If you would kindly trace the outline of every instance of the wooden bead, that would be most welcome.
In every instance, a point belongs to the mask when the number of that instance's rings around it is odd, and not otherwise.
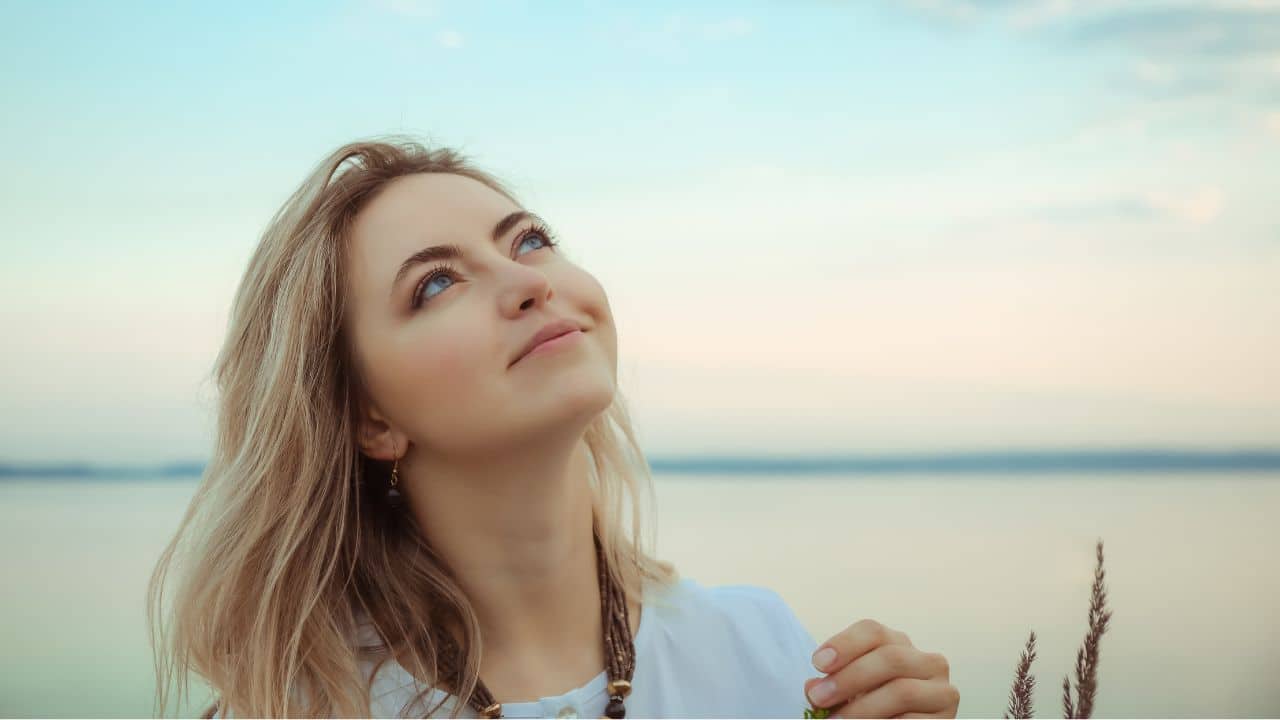
[[[628,697],[631,691],[631,685],[629,681],[622,679],[610,681],[608,688],[608,694],[611,696],[620,696],[623,698]]]
[[[486,718],[501,718],[501,703],[495,703],[482,710],[482,716]]]
[[[607,717],[616,720],[621,718],[625,718],[625,707],[621,698],[614,697],[607,707],[605,713]]]

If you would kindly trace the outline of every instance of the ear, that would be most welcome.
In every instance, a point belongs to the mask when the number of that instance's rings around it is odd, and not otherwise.
[[[369,408],[364,416],[360,419],[359,436],[358,440],[362,453],[371,458],[391,462],[401,457],[406,453],[409,443],[408,438],[404,433],[394,429],[382,414],[375,408]]]

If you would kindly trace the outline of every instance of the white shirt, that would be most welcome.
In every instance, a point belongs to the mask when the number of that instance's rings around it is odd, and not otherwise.
[[[817,644],[781,596],[769,588],[746,585],[704,586],[687,576],[663,593],[646,592],[641,608],[635,644],[636,663],[630,695],[624,700],[627,718],[685,718],[742,717],[802,718],[809,705],[804,692],[804,681],[820,674],[810,663]],[[391,659],[379,671],[372,687],[370,715],[378,718],[417,717],[444,697],[449,698],[432,717],[447,717],[459,699],[435,688],[422,704],[403,708],[423,686]],[[606,696],[607,671],[603,671],[588,683],[560,694],[523,702],[503,702],[502,715],[511,718],[601,718],[610,699]],[[465,706],[459,717],[478,718],[477,711]]]
[[[635,641],[636,662],[630,695],[624,700],[627,718],[802,718],[808,705],[803,682],[819,674],[810,662],[817,643],[778,593],[768,588],[748,585],[705,586],[686,576],[662,593],[646,587]],[[387,660],[379,669],[371,687],[370,718],[420,717],[444,697],[446,702],[430,717],[448,717],[459,698],[434,688],[419,703],[407,706],[424,686],[393,660]],[[606,693],[607,671],[603,671],[584,685],[559,694],[524,702],[503,702],[502,713],[507,718],[602,718],[609,699]],[[458,717],[479,718],[478,712],[466,705]],[[371,627],[361,626],[361,642],[369,642]],[[375,662],[361,660],[366,680]]]

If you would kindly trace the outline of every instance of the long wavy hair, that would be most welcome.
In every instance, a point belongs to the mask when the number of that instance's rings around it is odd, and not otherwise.
[[[218,393],[213,453],[175,534],[162,553],[147,588],[147,617],[156,670],[156,712],[163,716],[174,689],[180,707],[194,672],[213,690],[222,717],[365,716],[370,712],[372,679],[384,662],[394,659],[428,685],[410,702],[419,702],[437,687],[460,699],[450,716],[456,718],[477,686],[480,662],[478,617],[451,573],[425,540],[411,513],[387,503],[390,464],[363,456],[356,435],[367,397],[343,320],[350,230],[354,216],[395,178],[415,173],[453,173],[477,179],[521,205],[504,185],[452,148],[429,148],[407,135],[385,135],[340,146],[320,162],[268,223],[235,294],[226,336],[212,371]],[[595,521],[610,573],[631,600],[640,601],[649,580],[668,587],[680,578],[674,566],[650,555],[657,531],[641,521],[656,501],[650,470],[637,441],[620,392],[609,406],[584,433]],[[445,687],[437,652],[449,627],[462,639],[461,684]],[[371,625],[379,639],[374,645],[356,642],[362,628]],[[166,587],[172,584],[171,608],[165,608]],[[426,712],[435,715],[447,697]]]

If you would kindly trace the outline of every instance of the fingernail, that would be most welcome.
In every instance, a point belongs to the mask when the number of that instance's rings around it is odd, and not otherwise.
[[[812,658],[812,662],[815,668],[821,671],[825,671],[827,667],[836,659],[836,652],[833,648],[825,647],[815,653]]]
[[[826,680],[816,685],[810,690],[809,695],[810,701],[816,706],[821,706],[831,698],[835,691],[835,683],[831,680]]]

